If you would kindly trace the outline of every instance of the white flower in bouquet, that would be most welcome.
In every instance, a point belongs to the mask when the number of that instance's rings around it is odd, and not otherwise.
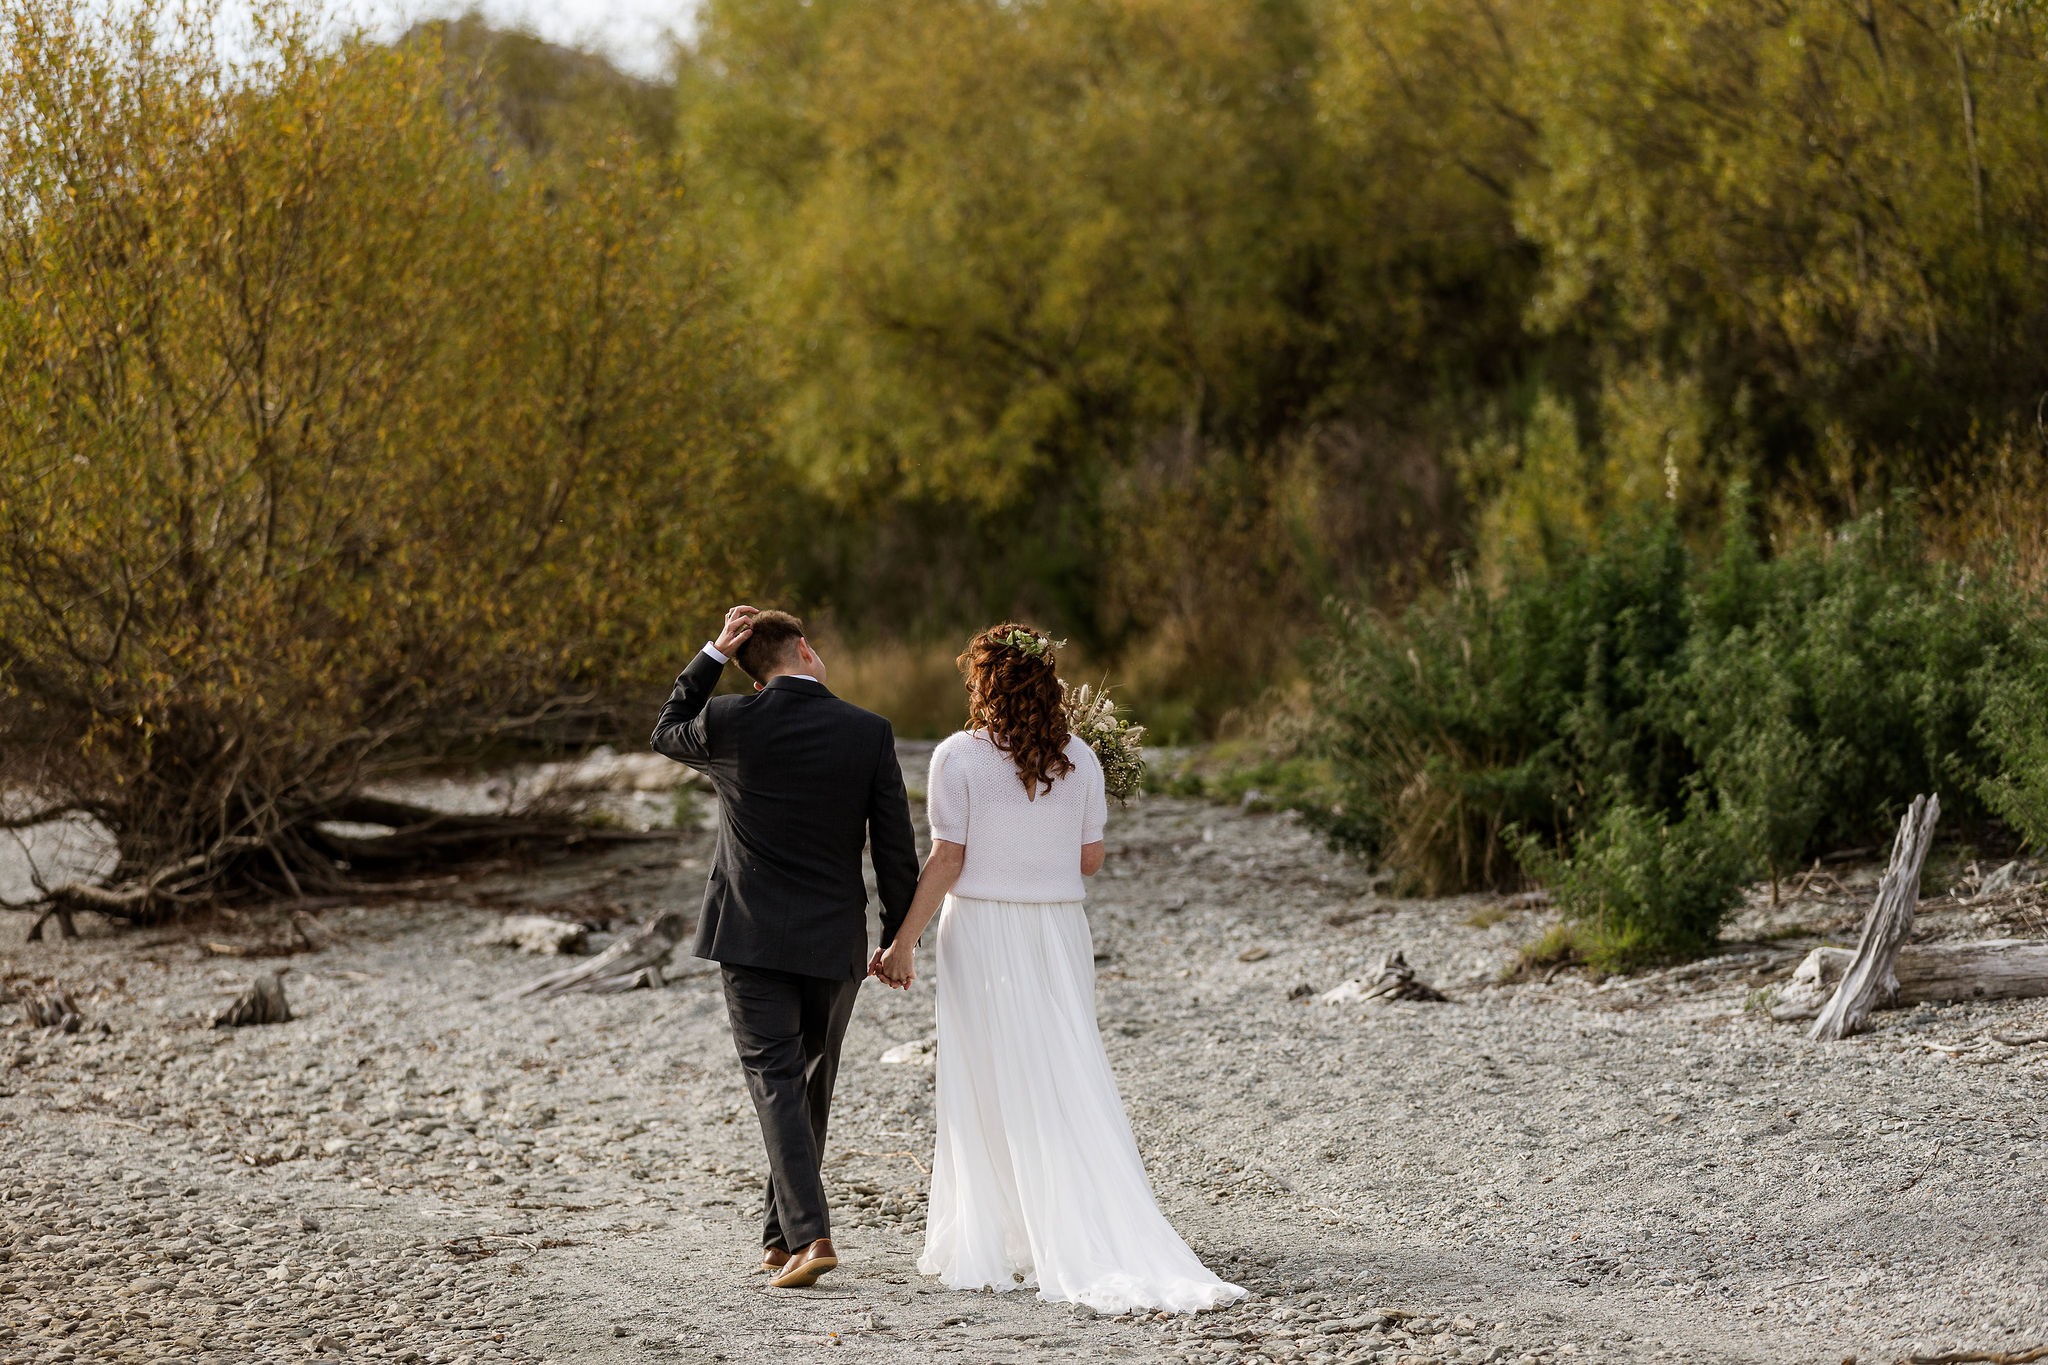
[[[1144,728],[1125,719],[1105,690],[1084,684],[1077,688],[1065,688],[1064,710],[1070,731],[1081,738],[1095,752],[1104,775],[1107,794],[1124,805],[1142,789],[1144,770],[1142,739]]]

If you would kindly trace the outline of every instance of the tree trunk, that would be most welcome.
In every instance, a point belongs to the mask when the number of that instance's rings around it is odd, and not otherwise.
[[[1890,862],[1864,923],[1856,952],[1838,987],[1822,1008],[1809,1036],[1816,1040],[1838,1040],[1866,1028],[1871,1010],[1894,1003],[1900,991],[1893,964],[1913,923],[1920,874],[1940,810],[1937,795],[1916,796],[1898,830]]]

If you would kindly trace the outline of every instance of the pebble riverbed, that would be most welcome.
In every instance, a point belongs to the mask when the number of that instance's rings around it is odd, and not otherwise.
[[[1163,1207],[1209,1264],[1256,1293],[1240,1307],[1199,1316],[1102,1318],[1016,1294],[951,1294],[914,1271],[932,1140],[931,1066],[882,1063],[882,1053],[931,1036],[930,977],[905,994],[865,988],[847,1041],[826,1167],[843,1267],[811,1291],[770,1291],[755,1270],[762,1153],[708,965],[680,955],[664,989],[538,1003],[494,998],[559,963],[472,941],[506,912],[553,914],[619,926],[700,897],[710,838],[698,832],[531,868],[484,871],[422,898],[324,911],[321,951],[269,959],[219,954],[277,935],[256,920],[127,932],[88,923],[83,939],[0,947],[5,979],[66,987],[87,1021],[79,1034],[49,1036],[0,1004],[0,1361],[1035,1361],[1103,1358],[1199,1362],[1896,1361],[1917,1352],[2018,1350],[2048,1341],[2048,1044],[1998,1042],[2048,1030],[2048,1001],[1886,1011],[1865,1037],[1822,1046],[1746,1007],[1817,941],[1853,942],[1855,877],[1834,898],[1747,911],[1717,959],[1635,978],[1499,981],[1548,912],[1495,898],[1393,900],[1361,864],[1331,853],[1292,817],[1151,796],[1111,819],[1109,866],[1090,888],[1102,1030]],[[1393,947],[1452,1003],[1326,1004],[1317,998]],[[288,1024],[214,1030],[210,1012],[256,972],[279,967],[296,1017]],[[2039,934],[1960,903],[1927,908],[1922,937]]]

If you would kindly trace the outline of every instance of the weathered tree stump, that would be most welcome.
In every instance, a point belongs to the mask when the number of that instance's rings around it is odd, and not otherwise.
[[[214,1027],[229,1027],[289,1021],[292,1017],[285,995],[280,972],[271,972],[257,977],[228,1005],[217,1014],[213,1022]]]
[[[1916,796],[1898,829],[1889,865],[1865,920],[1853,959],[1832,996],[1822,1008],[1808,1036],[1816,1040],[1836,1041],[1866,1028],[1872,1010],[1895,1002],[1900,989],[1893,964],[1913,923],[1920,875],[1939,812],[1938,795]]]
[[[1400,950],[1393,950],[1383,954],[1372,972],[1366,976],[1346,981],[1319,997],[1323,1003],[1336,1004],[1380,1000],[1447,1001],[1448,997],[1420,981]]]
[[[2048,997],[2048,941],[2011,939],[1962,943],[1908,944],[1900,947],[1893,968],[1898,986],[1893,1003],[1900,1005],[1934,1002]],[[1816,1017],[1856,958],[1854,951],[1845,948],[1821,947],[1810,952],[1771,1005],[1772,1016],[1781,1022]]]
[[[669,911],[587,961],[550,974],[500,995],[498,999],[547,998],[570,993],[608,993],[663,985],[662,969],[689,926],[682,915]]]
[[[293,910],[290,920],[291,930],[306,952],[318,952],[330,945],[330,933],[317,918],[302,909]]]
[[[41,991],[25,982],[15,987],[15,994],[24,1011],[26,1022],[33,1026],[46,1028],[59,1033],[76,1033],[83,1024],[82,1013],[62,988]]]

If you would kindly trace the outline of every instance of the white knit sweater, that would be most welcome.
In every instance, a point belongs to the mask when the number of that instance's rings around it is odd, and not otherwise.
[[[1064,750],[1074,769],[1031,798],[1012,759],[998,750],[985,731],[958,732],[941,743],[932,754],[928,783],[928,815],[933,838],[965,845],[964,868],[952,891],[955,896],[984,900],[1052,903],[1081,901],[1086,893],[1079,865],[1081,846],[1103,839],[1107,810],[1103,775],[1097,757],[1084,741],[1071,736]]]

